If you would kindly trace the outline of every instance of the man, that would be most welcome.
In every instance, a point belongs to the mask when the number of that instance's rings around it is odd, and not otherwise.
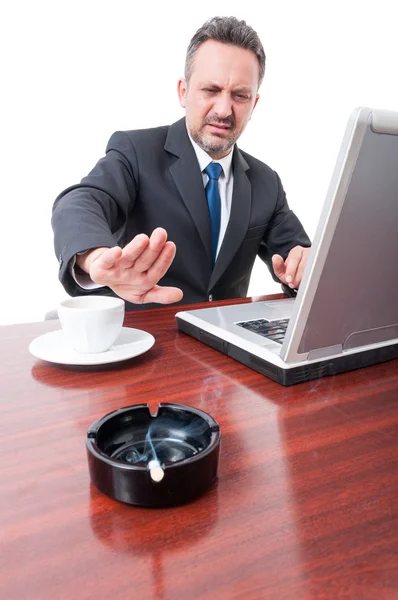
[[[55,248],[60,264],[60,279],[68,293],[75,295],[91,293],[114,293],[128,301],[127,309],[181,301],[183,296],[186,303],[245,296],[256,255],[265,261],[275,279],[279,279],[290,292],[299,286],[309,251],[310,242],[298,219],[290,210],[278,175],[263,163],[238,149],[236,142],[245,128],[259,99],[258,91],[264,75],[265,56],[261,41],[251,27],[233,17],[215,17],[204,24],[191,39],[186,56],[185,75],[178,83],[178,97],[187,117],[168,127],[114,133],[109,142],[104,156],[81,183],[66,190],[55,201],[52,221],[55,239]]]

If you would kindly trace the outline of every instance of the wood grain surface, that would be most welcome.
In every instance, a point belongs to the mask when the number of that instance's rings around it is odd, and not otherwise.
[[[0,478],[0,600],[79,600],[95,598],[185,600],[398,599],[398,361],[285,388],[176,330],[174,306],[127,314],[126,325],[148,331],[157,338],[154,347],[138,358],[103,368],[60,367],[36,359],[27,352],[31,339],[59,327],[59,321],[1,327]],[[117,408],[147,402],[152,408],[162,401],[187,404],[208,412],[219,422],[223,436],[218,480],[204,495],[187,505],[164,509],[146,509],[120,504],[99,493],[89,482],[84,436],[95,419]]]

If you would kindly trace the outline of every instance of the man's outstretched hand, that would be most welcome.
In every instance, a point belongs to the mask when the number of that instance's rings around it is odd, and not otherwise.
[[[285,261],[281,256],[276,254],[272,256],[272,264],[275,275],[284,283],[293,289],[298,288],[301,282],[304,270],[310,250],[310,248],[305,248],[297,245],[296,247],[292,248]]]
[[[129,302],[138,304],[154,302],[164,304],[173,303],[182,299],[183,293],[179,288],[171,287],[163,287],[156,284],[164,276],[173,261],[176,251],[175,243],[167,241],[167,232],[161,228],[156,228],[149,238],[146,234],[140,234],[134,237],[132,241],[122,249],[118,246],[110,248],[98,248],[76,258],[80,268],[87,272],[95,283],[110,287],[118,296]]]

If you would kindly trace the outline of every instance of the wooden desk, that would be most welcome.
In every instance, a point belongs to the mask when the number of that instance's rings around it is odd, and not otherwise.
[[[1,348],[0,595],[1,600],[163,599],[182,600],[387,599],[398,598],[398,361],[286,389],[176,330],[174,307],[128,314],[125,324],[150,331],[157,339],[153,348],[139,358],[101,370],[60,368],[35,359],[28,352],[29,341],[44,332],[59,328],[59,321],[0,327]],[[84,438],[92,421],[121,406],[162,401],[185,403],[208,411],[220,424],[223,436],[218,482],[193,504],[167,509],[143,509],[117,503],[90,486]]]

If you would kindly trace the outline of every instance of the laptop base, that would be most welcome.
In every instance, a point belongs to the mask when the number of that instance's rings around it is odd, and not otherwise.
[[[284,369],[264,360],[253,354],[219,338],[184,320],[176,317],[177,326],[179,330],[232,358],[250,368],[284,386],[289,386],[293,385],[366,367],[398,358],[398,343],[328,359],[323,359],[318,362],[305,363],[301,366],[292,367]]]

